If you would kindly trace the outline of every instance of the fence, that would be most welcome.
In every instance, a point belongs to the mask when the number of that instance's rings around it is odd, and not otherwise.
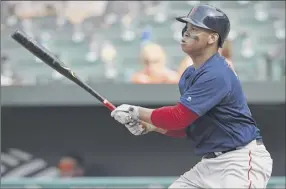
[[[61,179],[30,179],[26,178],[18,179],[5,179],[1,180],[1,188],[50,188],[56,189],[61,188],[121,188],[167,188],[177,177],[104,177],[102,178],[83,178]],[[285,188],[286,186],[285,181],[285,177],[272,177],[269,182],[267,188]]]

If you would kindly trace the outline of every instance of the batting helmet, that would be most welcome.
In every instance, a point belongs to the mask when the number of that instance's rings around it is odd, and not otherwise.
[[[189,14],[186,16],[181,17],[177,17],[176,20],[185,23],[191,23],[191,24],[201,28],[207,29],[215,32],[218,33],[219,37],[219,47],[223,47],[222,46],[229,33],[230,29],[230,22],[226,14],[219,9],[215,7],[208,5],[199,5],[194,7],[193,7]],[[185,27],[182,32],[186,31],[186,27]]]

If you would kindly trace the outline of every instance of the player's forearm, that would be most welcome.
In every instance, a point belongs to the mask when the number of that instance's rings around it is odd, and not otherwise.
[[[166,134],[167,132],[167,130],[160,128],[159,128],[154,125],[153,124],[151,120],[151,116],[154,109],[150,109],[141,107],[139,107],[139,119],[144,122],[148,124],[150,124],[154,126],[155,127],[156,127],[154,131],[161,134]],[[141,124],[144,125],[144,124],[145,123]]]
[[[166,135],[171,137],[178,138],[185,137],[186,135],[185,131],[184,129],[176,130],[169,130],[162,128],[156,127],[157,126],[153,124],[152,119],[152,114],[154,111],[154,109],[150,109],[141,107],[139,107],[139,119],[144,122],[146,122],[142,124],[144,125],[145,123],[153,125],[155,128],[156,126],[155,130],[154,131],[158,133]],[[174,128],[177,128],[175,125]]]
[[[144,122],[152,125],[155,127],[156,127],[154,131],[161,134],[175,137],[178,135],[178,132],[175,132],[169,131],[165,129],[157,127],[154,125],[153,124],[151,118],[152,113],[154,110],[155,109],[151,109],[140,107],[139,108],[139,119]],[[144,123],[143,124],[144,126]]]
[[[167,106],[156,109],[151,109],[140,107],[139,108],[139,119],[143,121],[165,130],[178,130],[186,128],[189,125],[199,117],[199,116],[181,104],[177,104],[176,106]]]
[[[186,134],[185,129],[177,130],[168,130],[156,127],[154,125],[141,121],[140,121],[143,127],[148,130],[162,134],[173,138],[179,138],[186,137]]]
[[[168,130],[167,130],[160,128],[156,127],[156,129],[154,131],[161,134],[166,135],[167,132],[168,134]]]
[[[151,120],[151,116],[154,109],[145,108],[143,107],[139,107],[139,120],[140,120],[147,123],[152,124],[153,124]]]

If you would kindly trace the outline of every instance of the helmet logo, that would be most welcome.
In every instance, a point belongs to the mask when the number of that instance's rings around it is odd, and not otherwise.
[[[193,15],[191,14],[195,12],[197,8],[195,7],[194,7],[189,14],[189,15]]]

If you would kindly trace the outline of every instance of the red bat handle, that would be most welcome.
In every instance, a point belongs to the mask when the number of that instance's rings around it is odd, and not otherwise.
[[[113,111],[116,107],[111,103],[107,100],[105,99],[103,102],[104,106],[108,108],[109,110]]]

